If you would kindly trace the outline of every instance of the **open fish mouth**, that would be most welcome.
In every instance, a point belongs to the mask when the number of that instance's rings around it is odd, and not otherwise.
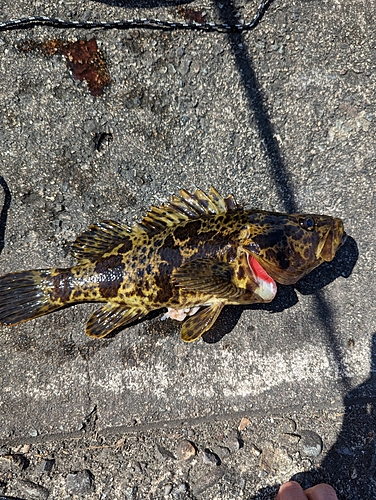
[[[332,225],[329,229],[326,236],[318,246],[316,250],[316,258],[320,259],[323,261],[329,262],[332,261],[338,249],[343,245],[347,238],[344,228],[343,223],[341,219],[335,218]]]
[[[252,254],[247,254],[247,260],[249,268],[252,274],[253,279],[257,286],[254,292],[266,302],[273,300],[277,292],[277,286],[275,281],[265,270],[258,262]]]

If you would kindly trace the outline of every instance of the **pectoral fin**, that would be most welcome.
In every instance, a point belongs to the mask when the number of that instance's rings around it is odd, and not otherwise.
[[[212,259],[197,259],[184,264],[173,273],[172,280],[175,285],[187,291],[195,291],[215,295],[216,297],[229,299],[238,296],[240,291],[232,280],[233,274],[233,270],[228,263]]]
[[[181,339],[185,342],[191,342],[197,340],[200,336],[211,328],[217,319],[224,305],[223,303],[217,303],[210,306],[200,310],[199,312],[194,315],[190,317],[183,323],[181,333]]]
[[[123,306],[107,304],[101,308],[94,312],[89,319],[86,325],[86,334],[91,337],[100,338],[107,336],[112,331],[120,327],[123,327],[145,316],[147,312],[134,308],[128,308]]]

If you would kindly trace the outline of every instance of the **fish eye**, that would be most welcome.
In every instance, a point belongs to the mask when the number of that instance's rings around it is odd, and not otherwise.
[[[308,231],[312,231],[314,229],[315,223],[314,219],[311,217],[307,217],[303,219],[300,222],[301,227]]]

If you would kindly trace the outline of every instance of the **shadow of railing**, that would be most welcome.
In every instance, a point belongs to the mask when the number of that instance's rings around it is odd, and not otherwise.
[[[287,212],[296,212],[297,208],[291,176],[284,162],[275,134],[274,128],[264,102],[265,100],[256,75],[243,33],[227,33],[237,68],[241,77],[246,94],[249,108],[254,117],[258,130],[259,135],[269,160],[269,174],[273,180],[279,197]],[[318,291],[314,294],[313,301],[317,318],[321,323],[326,335],[327,348],[332,350],[333,357],[337,365],[338,373],[341,374],[345,372],[337,338],[330,304],[324,297],[323,293]],[[222,3],[216,0],[218,11],[222,17],[222,21],[229,24],[235,24],[238,18],[236,6],[232,0]],[[346,377],[341,378],[343,391],[347,391],[349,387]]]
[[[370,378],[363,384],[354,390],[350,390],[350,384],[345,371],[339,343],[331,303],[325,298],[322,288],[317,289],[317,282],[312,276],[308,276],[294,287],[303,294],[313,293],[313,303],[317,319],[325,333],[327,348],[336,364],[342,387],[341,391],[344,398],[345,412],[342,429],[337,441],[324,460],[321,467],[311,472],[298,474],[292,478],[298,481],[305,488],[321,482],[328,482],[335,487],[340,500],[373,498],[376,490],[376,481],[370,477],[370,470],[376,478],[376,440],[375,429],[376,413],[375,409],[376,397],[376,333],[373,337]],[[253,114],[259,134],[269,160],[269,174],[274,181],[279,198],[288,212],[297,211],[292,180],[284,162],[275,135],[273,126],[264,102],[264,97],[257,78],[243,33],[227,33],[237,67],[245,89],[250,110]],[[218,1],[218,10],[224,22],[235,23],[237,11],[234,2],[229,1],[220,6]],[[350,275],[358,256],[356,244],[353,239],[347,247],[348,272],[340,273],[346,277]],[[275,308],[285,303],[291,304],[297,296],[291,288],[286,286],[287,292],[281,301],[273,303],[268,307]],[[278,485],[260,491],[253,500],[270,499],[277,493]],[[317,271],[322,274],[323,267]]]
[[[241,77],[246,94],[249,108],[252,113],[257,126],[260,138],[263,144],[268,157],[270,166],[269,173],[273,179],[280,199],[283,204],[286,211],[291,213],[296,211],[296,205],[291,177],[284,163],[278,143],[275,137],[275,133],[273,125],[265,105],[265,100],[257,78],[243,33],[232,32],[227,35],[233,54],[237,68]],[[233,1],[231,0],[224,2],[216,0],[217,8],[223,22],[230,24],[238,24],[237,10]]]
[[[339,500],[370,500],[375,498],[376,486],[376,370],[376,332],[372,336],[370,372],[369,378],[363,383],[347,393],[343,399],[345,411],[341,430],[335,443],[329,451],[319,467],[309,471],[296,474],[290,479],[300,483],[304,489],[323,482],[332,485],[336,492]],[[261,489],[251,500],[270,500],[274,498],[280,485],[274,485]]]
[[[0,254],[2,253],[5,243],[5,233],[7,221],[8,211],[10,207],[11,201],[11,193],[7,184],[4,178],[0,175],[0,185],[3,189],[4,193],[4,201],[2,209],[0,215]]]

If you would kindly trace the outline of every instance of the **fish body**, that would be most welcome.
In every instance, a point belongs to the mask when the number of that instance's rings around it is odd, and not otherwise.
[[[293,284],[323,262],[332,260],[344,237],[342,220],[323,215],[287,214],[245,209],[237,204],[232,196],[224,198],[212,187],[207,195],[200,189],[191,194],[183,190],[168,203],[152,209],[134,228],[112,221],[104,221],[92,226],[78,237],[72,247],[72,253],[78,264],[70,268],[59,268],[11,273],[0,278],[0,323],[7,325],[19,323],[48,313],[68,305],[85,302],[103,302],[103,306],[92,314],[86,325],[86,334],[95,337],[102,337],[143,317],[152,311],[167,308],[166,316],[185,321],[182,326],[181,338],[187,342],[196,340],[213,325],[224,306],[230,304],[246,304],[270,302],[277,292],[276,281],[283,284]]]

